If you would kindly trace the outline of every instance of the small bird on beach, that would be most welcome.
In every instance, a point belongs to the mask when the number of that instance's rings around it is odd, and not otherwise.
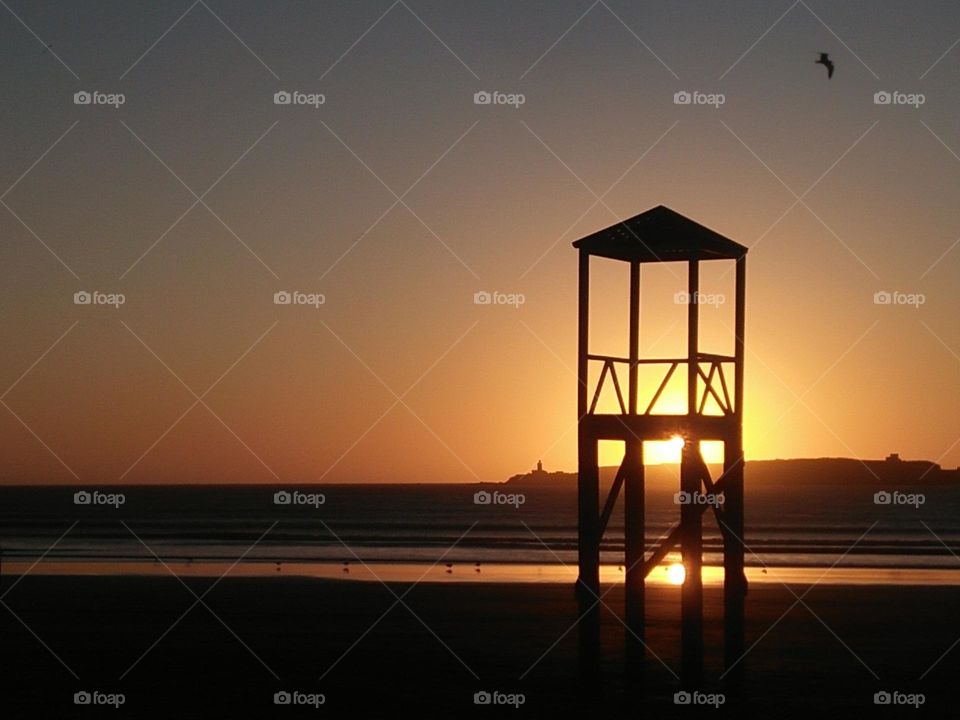
[[[828,79],[832,78],[834,71],[834,63],[830,59],[827,53],[821,52],[818,60],[815,61],[815,64],[820,64],[824,65],[827,69],[828,75]]]

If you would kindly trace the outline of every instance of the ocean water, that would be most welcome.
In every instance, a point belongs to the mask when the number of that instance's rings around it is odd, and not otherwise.
[[[145,572],[150,566],[213,569],[234,567],[234,572],[278,572],[323,575],[339,572],[359,577],[369,568],[421,567],[461,578],[508,578],[523,566],[524,574],[566,580],[576,563],[576,497],[572,487],[513,488],[493,485],[342,485],[321,487],[102,487],[89,504],[75,504],[73,493],[96,488],[0,488],[0,539],[4,573],[32,572]],[[747,564],[757,569],[802,568],[933,570],[945,582],[960,582],[960,491],[944,484],[900,489],[890,504],[876,503],[875,488],[853,484],[827,487],[748,486],[746,512]],[[679,507],[669,489],[653,488],[647,492],[646,523],[648,548],[678,520]],[[602,560],[614,577],[623,562],[622,516],[618,509],[611,518],[602,549]],[[720,536],[711,511],[704,513],[705,563],[719,564]],[[485,504],[476,492],[501,492]]]

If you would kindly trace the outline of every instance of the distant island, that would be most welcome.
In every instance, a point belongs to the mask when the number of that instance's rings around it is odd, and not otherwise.
[[[944,469],[936,462],[924,460],[903,460],[896,452],[881,460],[861,460],[853,458],[805,458],[746,461],[745,466],[745,482],[752,485],[794,484],[817,485],[852,484],[874,486],[938,485],[956,483],[960,484],[960,468],[950,470]],[[543,469],[542,462],[538,461],[537,467],[529,472],[512,476],[502,484],[524,488],[572,486],[576,484],[577,472],[549,471]],[[678,466],[673,464],[646,465],[646,479],[649,484],[672,484],[678,481]],[[600,468],[601,485],[610,485],[618,469],[614,465]],[[709,465],[715,480],[723,469],[718,465]]]

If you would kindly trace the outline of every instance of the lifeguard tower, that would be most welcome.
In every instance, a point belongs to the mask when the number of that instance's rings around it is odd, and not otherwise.
[[[743,427],[745,278],[747,248],[661,205],[573,242],[579,253],[578,428],[579,581],[581,656],[588,666],[599,653],[600,546],[618,496],[623,493],[627,644],[642,654],[644,631],[644,594],[646,577],[679,545],[685,572],[681,590],[681,684],[690,690],[700,685],[703,671],[702,516],[706,511],[715,514],[723,542],[724,656],[727,669],[735,680],[744,648],[744,601],[747,587],[744,574]],[[639,353],[641,270],[642,263],[677,263],[686,274],[686,353],[680,357],[642,358]],[[628,356],[595,355],[590,349],[590,264],[593,257],[622,261],[630,266]],[[686,503],[678,503],[678,521],[650,552],[646,551],[643,441],[666,440],[683,437],[678,488]],[[735,280],[733,355],[700,352],[700,263],[732,261]],[[597,444],[605,439],[624,443],[624,457],[605,501],[601,506]],[[685,413],[662,409],[663,391],[679,373],[686,386]],[[723,442],[723,471],[713,480],[699,447],[702,440]],[[606,383],[612,383],[617,403],[614,412],[599,412],[596,406]],[[640,365],[648,378],[651,365],[663,370],[659,384],[639,385]],[[722,494],[724,502],[710,504],[704,499]]]

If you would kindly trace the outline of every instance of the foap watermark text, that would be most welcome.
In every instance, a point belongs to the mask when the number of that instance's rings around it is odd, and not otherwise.
[[[74,92],[73,101],[75,105],[106,105],[118,109],[121,105],[125,104],[125,95],[122,93],[106,93],[99,91],[84,91]]]
[[[73,498],[74,505],[103,506],[111,506],[116,509],[125,504],[126,500],[124,493],[106,493],[96,490],[91,491],[81,490],[74,493]]]
[[[898,291],[889,291],[884,290],[875,292],[873,298],[874,304],[880,305],[910,306],[917,309],[926,303],[926,296],[921,293],[909,293]]]
[[[525,503],[526,499],[524,494],[520,493],[506,493],[499,491],[490,492],[482,490],[475,493],[473,497],[473,501],[475,505],[509,505],[518,508]]]
[[[326,102],[326,98],[324,94],[320,93],[306,93],[295,90],[293,91],[279,91],[274,94],[273,101],[275,105],[309,106],[317,109]]]
[[[723,506],[725,500],[724,493],[708,493],[681,491],[674,494],[674,503],[680,505],[699,505],[715,507]]]
[[[718,307],[726,303],[726,295],[719,293],[704,293],[696,290],[693,294],[686,291],[680,291],[674,294],[674,304],[687,305],[693,304],[700,305],[710,305]]]
[[[922,693],[906,693],[894,690],[895,691],[880,691],[874,694],[873,700],[875,705],[896,705],[911,706],[918,708],[925,703],[925,695]]]
[[[926,102],[926,96],[922,93],[906,93],[899,91],[881,91],[875,92],[873,101],[875,105],[907,105],[917,109]]]
[[[487,705],[510,706],[518,708],[525,703],[525,695],[522,693],[507,693],[499,691],[484,691],[475,692],[473,696],[473,701],[475,705]]]
[[[912,506],[918,508],[925,503],[925,495],[922,493],[905,493],[896,490],[892,491],[881,490],[875,493],[873,497],[874,504],[879,505],[908,506]]]
[[[495,291],[478,291],[474,293],[473,300],[475,305],[503,305],[512,306],[518,308],[523,305],[526,301],[525,295],[521,293],[506,293]]]
[[[112,706],[116,709],[125,704],[126,700],[124,693],[107,693],[96,691],[79,691],[73,694],[73,701],[74,705]]]
[[[321,493],[306,493],[294,490],[292,491],[281,490],[273,494],[273,501],[274,505],[298,506],[311,506],[316,508],[325,503],[325,495]]]
[[[123,293],[106,293],[99,291],[88,291],[82,290],[74,293],[73,298],[74,305],[112,306],[116,309],[125,304],[126,298]]]
[[[698,691],[679,691],[674,694],[674,704],[679,705],[691,705],[710,706],[717,708],[725,703],[725,695],[721,693],[706,693]]]
[[[674,105],[685,105],[710,106],[717,109],[726,102],[725,95],[721,93],[705,93],[698,90],[692,91],[681,90],[674,93],[673,99]]]
[[[520,93],[506,93],[498,91],[484,91],[474,92],[473,101],[475,105],[503,105],[510,106],[517,109],[526,102],[526,98],[524,94]]]
[[[299,691],[279,691],[273,694],[273,701],[274,705],[306,706],[317,708],[321,705],[325,704],[326,700],[325,695],[321,693],[307,693]]]
[[[321,293],[308,293],[297,291],[278,291],[274,293],[273,300],[274,304],[279,305],[310,306],[317,308],[326,303],[325,295]]]

